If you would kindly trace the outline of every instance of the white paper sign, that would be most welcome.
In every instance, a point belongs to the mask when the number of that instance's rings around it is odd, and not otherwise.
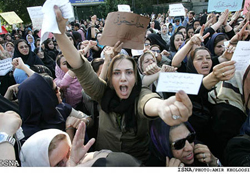
[[[118,5],[118,11],[123,12],[131,12],[130,6],[128,5]]]
[[[159,76],[159,78],[156,91],[159,92],[177,92],[180,90],[182,90],[189,94],[197,95],[199,91],[200,87],[203,77],[203,75],[199,74],[185,73],[167,72],[161,72]]]
[[[236,62],[235,66],[236,70],[237,70],[241,71],[246,69],[250,63],[250,42],[248,41],[239,41],[237,44],[235,51],[231,60],[237,61]]]
[[[185,16],[185,9],[183,5],[181,4],[170,4],[169,7],[170,12],[169,16]]]
[[[33,27],[34,29],[38,29],[40,30],[42,28],[43,18],[42,6],[36,6],[34,7],[27,7],[27,10],[29,14],[30,18],[32,22]]]
[[[0,60],[0,76],[5,76],[8,72],[12,70],[13,67],[12,62],[12,58],[8,58],[6,59]]]
[[[44,15],[42,27],[41,36],[41,43],[48,38],[49,33],[51,32],[59,34],[61,34],[61,32],[60,32],[57,24],[56,17],[54,10],[54,6],[57,5],[60,9],[64,18],[67,19],[74,17],[73,9],[71,3],[70,4],[69,0],[62,0],[58,1],[54,0],[47,0],[44,4],[42,8]]]

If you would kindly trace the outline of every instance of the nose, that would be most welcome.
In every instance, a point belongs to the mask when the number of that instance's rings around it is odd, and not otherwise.
[[[186,140],[184,148],[185,151],[193,151],[193,148],[191,144]]]
[[[121,81],[126,81],[126,77],[125,72],[122,72],[121,75]]]

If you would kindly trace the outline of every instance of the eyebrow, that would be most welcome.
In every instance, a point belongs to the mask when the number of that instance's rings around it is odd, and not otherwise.
[[[133,68],[124,69],[127,71],[130,70],[133,70]],[[115,69],[112,71],[122,71],[119,69]]]

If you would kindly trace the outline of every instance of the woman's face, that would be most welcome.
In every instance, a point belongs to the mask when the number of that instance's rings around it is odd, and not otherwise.
[[[129,97],[132,90],[135,84],[135,75],[134,68],[132,62],[127,59],[120,59],[122,60],[118,60],[114,63],[112,73],[112,84],[117,95],[120,99],[126,99]]]
[[[187,32],[189,38],[191,38],[194,34],[194,29],[192,28],[188,30],[188,34]]]
[[[12,36],[8,35],[6,36],[6,40],[11,41],[11,37]]]
[[[37,55],[39,58],[43,59],[44,57],[44,52],[43,51],[39,49]]]
[[[146,54],[144,57],[144,60],[142,62],[142,70],[145,71],[148,66],[154,63],[156,63],[156,59],[150,54]]]
[[[23,55],[28,55],[29,53],[29,47],[25,42],[21,42],[19,43],[18,44],[18,48],[19,52]]]
[[[67,66],[67,62],[65,58],[63,56],[60,60],[60,67],[66,74],[68,70]]]
[[[177,51],[179,49],[182,44],[184,40],[182,35],[180,34],[176,34],[178,35],[175,35],[174,41],[174,45]]]
[[[48,45],[49,49],[53,50],[54,48],[54,46],[53,41],[49,42]]]
[[[215,55],[220,56],[222,55],[225,50],[224,46],[224,42],[228,40],[225,39],[219,42],[215,45],[214,50]]]
[[[13,52],[14,51],[14,47],[10,44],[7,44],[6,46],[6,50],[9,52]]]
[[[56,147],[56,148],[52,150],[49,156],[50,166],[53,167],[66,167],[66,164],[69,158],[70,152],[70,148],[71,146],[69,140],[66,138],[60,141],[59,142]]]
[[[175,150],[172,146],[172,153],[174,157],[174,158],[179,159],[182,163],[187,164],[192,164],[194,161],[194,142],[190,143],[186,140],[185,142],[185,146],[181,149],[179,150]],[[169,136],[170,143],[176,142],[176,141],[187,137],[190,133],[190,132],[184,124],[181,125],[171,130]]]
[[[33,43],[33,39],[29,34],[28,36],[28,41],[29,43]]]
[[[186,29],[184,28],[180,29],[179,32],[181,32],[183,34],[184,38],[185,41],[187,34],[186,33]]]
[[[172,32],[173,28],[170,24],[169,28],[169,32]]]
[[[98,35],[97,33],[97,39],[99,43],[102,35],[100,32]]]
[[[208,75],[210,72],[212,66],[212,62],[211,57],[208,51],[206,50],[198,50],[195,55],[193,62],[193,64],[196,70],[199,74]]]

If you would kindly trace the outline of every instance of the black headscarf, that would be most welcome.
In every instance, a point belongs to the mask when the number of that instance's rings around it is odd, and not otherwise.
[[[68,115],[70,114],[72,107],[63,103],[59,105],[57,97],[55,91],[51,88],[53,88],[53,79],[51,83],[40,75],[35,72],[33,75],[20,84],[18,92],[18,96],[20,115],[22,119],[22,126],[24,133],[26,139],[38,131],[45,129],[52,128],[63,130],[65,129],[65,121]]]
[[[152,33],[148,35],[147,38],[150,42],[150,45],[154,45],[155,44],[160,46],[160,49],[161,51],[165,49],[165,50],[169,50],[169,45],[167,45],[167,43],[162,39],[161,35],[153,33]]]
[[[16,58],[21,57],[24,63],[30,65],[28,66],[39,65],[44,65],[40,58],[38,57],[37,56],[34,52],[32,52],[30,47],[29,45],[26,40],[22,39],[18,39],[20,40],[17,40],[15,44],[15,48],[13,58]],[[29,46],[29,53],[30,54],[26,55],[21,54],[18,48],[18,44],[20,43],[23,42],[27,44],[27,46]]]
[[[131,93],[127,99],[124,99],[120,100],[120,99],[117,95],[115,90],[110,88],[111,87],[107,87],[103,97],[101,103],[102,110],[108,113],[114,112],[121,115],[125,114],[125,118],[126,130],[128,130],[131,128],[132,128],[136,131],[135,132],[137,131],[136,124],[135,106],[135,102],[137,102],[141,89],[142,85],[140,76],[138,72],[137,73],[137,81],[134,86],[131,92]]]

